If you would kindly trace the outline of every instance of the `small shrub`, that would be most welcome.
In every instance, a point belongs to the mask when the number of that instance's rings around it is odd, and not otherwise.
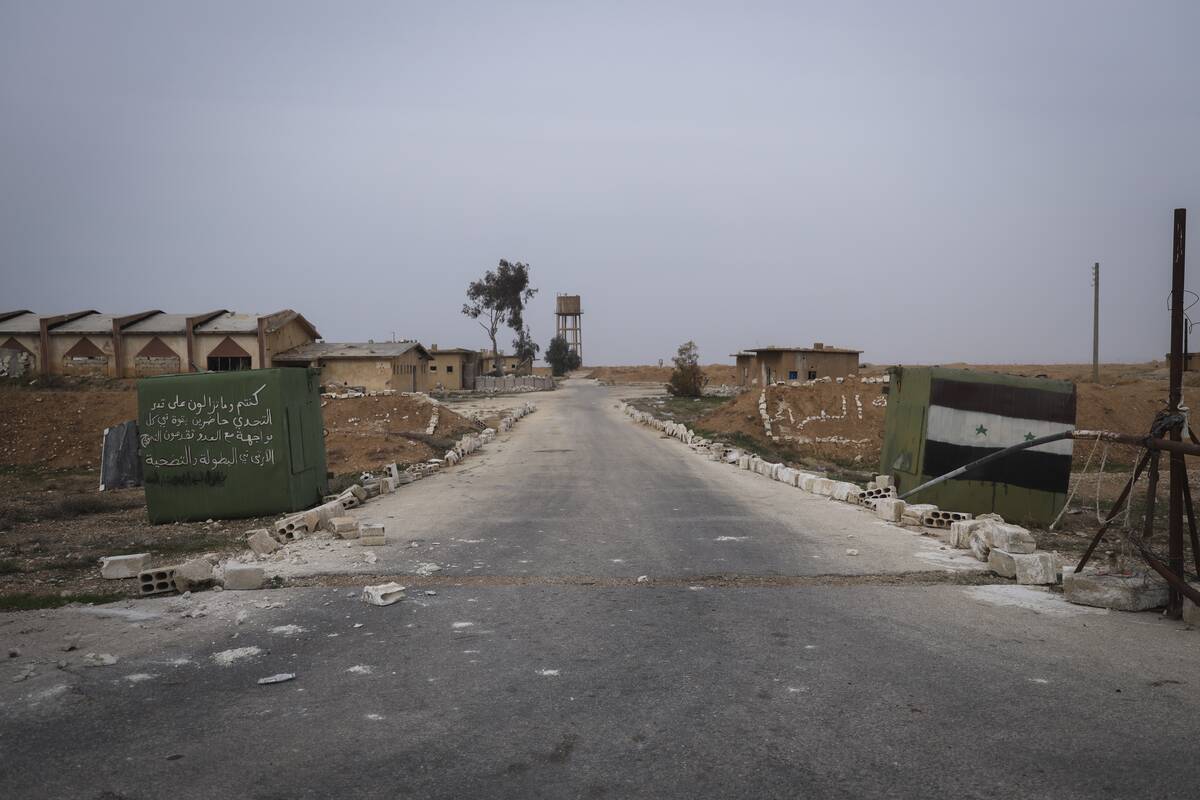
[[[675,367],[667,387],[669,392],[673,395],[683,397],[700,397],[706,380],[703,372],[699,365],[698,350],[694,341],[688,341],[679,347],[676,355],[673,359]]]

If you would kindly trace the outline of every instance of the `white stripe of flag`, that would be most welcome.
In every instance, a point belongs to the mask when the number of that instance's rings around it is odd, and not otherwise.
[[[1004,448],[1032,439],[1054,434],[1073,429],[1073,425],[1057,422],[1007,417],[996,414],[950,408],[936,405],[929,406],[926,434],[927,439],[954,445],[975,447]],[[1067,439],[1035,447],[1030,450],[1070,456],[1073,451],[1073,440]]]

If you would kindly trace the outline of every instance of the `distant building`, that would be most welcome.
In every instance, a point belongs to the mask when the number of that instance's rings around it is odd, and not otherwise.
[[[515,355],[501,353],[499,357],[503,374],[526,375],[532,374],[532,359],[527,359],[523,361]],[[495,356],[490,349],[479,350],[479,362],[477,368],[477,374],[484,375],[492,374],[495,367]]]
[[[390,389],[407,392],[428,391],[432,355],[421,345],[414,341],[397,342],[337,343],[313,342],[274,355],[274,366],[307,366],[321,369],[321,380],[323,385],[340,384],[375,391]]]
[[[91,310],[59,315],[41,315],[23,310],[0,313],[0,349],[25,354],[39,374],[126,378],[184,372],[241,370],[271,366],[275,354],[320,339],[320,333],[301,315],[291,309],[264,315],[217,310],[199,314],[175,314],[154,310],[128,315],[106,314]]]
[[[803,381],[826,377],[836,378],[857,374],[862,351],[828,346],[818,342],[811,347],[785,347],[771,346],[759,348],[749,348],[736,354],[738,386],[765,385],[780,382]]]
[[[474,379],[477,374],[479,351],[463,348],[449,348],[441,349],[434,343],[428,351],[431,358],[428,381],[430,391],[439,388],[448,391],[454,391],[474,388]]]
[[[751,352],[742,351],[730,355],[735,358],[736,384],[739,386],[749,386],[757,376],[757,370],[755,366],[755,354]],[[660,366],[663,364],[660,359]]]

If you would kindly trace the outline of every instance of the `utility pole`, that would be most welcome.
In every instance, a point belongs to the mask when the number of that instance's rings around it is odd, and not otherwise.
[[[1099,373],[1099,309],[1100,287],[1100,267],[1099,262],[1095,262],[1093,268],[1094,301],[1093,340],[1093,372],[1092,376],[1093,382],[1098,384],[1100,380]]]
[[[1184,310],[1185,274],[1186,209],[1179,208],[1174,210],[1171,310],[1168,413],[1173,417],[1180,415],[1184,351]],[[1185,581],[1182,525],[1184,498],[1188,478],[1183,455],[1172,451],[1170,455],[1170,483],[1168,527],[1168,558],[1170,571]],[[1183,596],[1173,585],[1169,591],[1167,615],[1178,620],[1182,612]],[[1170,429],[1169,436],[1172,441],[1181,441],[1183,426],[1181,422]]]

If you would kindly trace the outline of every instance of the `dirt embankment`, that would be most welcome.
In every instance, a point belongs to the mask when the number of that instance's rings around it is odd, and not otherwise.
[[[101,453],[101,439],[104,428],[135,418],[137,411],[137,397],[134,391],[106,390],[46,390],[0,389],[0,465],[42,466],[51,468],[74,467],[98,467]]]
[[[794,387],[771,386],[768,395],[768,411],[772,419],[772,432],[808,456],[844,464],[851,463],[878,464],[884,434],[886,414],[885,384],[863,384],[851,378],[842,384],[824,383]],[[1077,383],[1077,427],[1081,429],[1102,429],[1134,434],[1145,433],[1157,412],[1166,406],[1167,382],[1156,375],[1152,364],[1143,366],[1150,377],[1140,377],[1135,365],[1110,365],[1102,376],[1116,379],[1110,384]],[[763,444],[769,443],[758,407],[760,392],[755,388],[697,421],[696,426],[706,432],[748,436]],[[1058,365],[1056,370],[1051,367],[1028,365],[989,370],[1028,375],[1073,376],[1081,369],[1077,366]],[[1075,446],[1075,468],[1081,470],[1091,447],[1082,442]],[[1114,451],[1110,458],[1124,463],[1133,451]],[[857,403],[862,402],[861,416]]]
[[[338,473],[372,470],[392,461],[405,465],[442,455],[464,433],[477,430],[473,422],[453,411],[445,404],[438,406],[438,424],[432,436],[425,433],[435,406],[417,397],[396,395],[324,401],[323,415],[326,428],[326,451],[328,470]]]
[[[580,373],[592,378],[614,384],[647,383],[666,383],[670,378],[673,367],[668,365],[664,366],[644,365],[640,366],[605,366],[584,368]],[[736,370],[733,365],[719,364],[712,364],[701,367],[708,380],[708,386],[733,385],[736,381]]]
[[[821,383],[805,386],[773,386],[768,389],[767,401],[772,433],[782,442],[812,458],[844,465],[857,464],[868,470],[878,463],[882,444],[886,403],[882,384],[863,384],[854,378],[842,383]],[[697,421],[696,427],[702,431],[750,438],[757,442],[770,443],[759,408],[760,391],[749,391]]]
[[[48,469],[98,469],[103,429],[137,417],[136,392],[102,389],[43,390],[23,389],[0,389],[0,465]],[[323,400],[328,470],[338,473],[375,469],[392,461],[411,463],[438,455],[474,425],[444,405],[440,407],[439,424],[432,437],[424,435],[434,406],[418,397],[398,396]]]

